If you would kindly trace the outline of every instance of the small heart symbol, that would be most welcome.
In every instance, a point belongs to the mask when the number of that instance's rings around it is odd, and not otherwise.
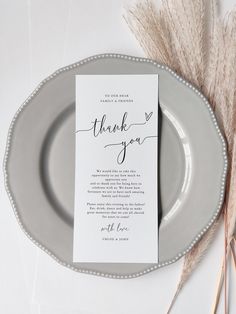
[[[154,112],[150,112],[148,115],[145,111],[145,117],[146,121],[150,121],[149,120],[151,117],[153,113]]]

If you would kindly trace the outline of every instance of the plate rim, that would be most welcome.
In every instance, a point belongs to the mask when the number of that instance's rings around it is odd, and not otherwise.
[[[149,58],[132,56],[123,54],[111,53],[105,53],[103,54],[94,55],[71,64],[60,68],[40,82],[29,96],[18,109],[14,115],[8,131],[4,157],[3,162],[3,169],[5,189],[7,193],[17,221],[23,231],[26,235],[34,244],[45,252],[61,265],[77,272],[90,274],[110,278],[125,279],[138,277],[162,267],[172,264],[189,252],[192,248],[208,230],[217,218],[222,206],[225,192],[226,178],[228,167],[227,149],[226,142],[217,122],[215,115],[206,97],[195,86],[184,79],[167,66]],[[35,238],[27,229],[20,217],[20,212],[18,209],[14,200],[14,195],[11,190],[8,178],[8,165],[9,155],[11,148],[11,143],[12,135],[17,118],[25,107],[30,104],[31,99],[35,96],[46,83],[63,72],[65,72],[84,64],[98,59],[102,59],[104,58],[123,59],[133,61],[150,63],[159,68],[165,70],[180,82],[189,88],[202,99],[208,110],[217,134],[222,144],[222,152],[224,165],[221,180],[220,195],[216,209],[210,220],[195,237],[186,249],[181,252],[175,257],[167,261],[155,264],[145,269],[145,270],[128,274],[111,273],[80,268],[75,267],[71,264],[64,261],[58,257],[43,244]]]

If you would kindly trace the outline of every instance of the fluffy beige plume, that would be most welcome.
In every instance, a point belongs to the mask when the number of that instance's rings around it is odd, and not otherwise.
[[[168,309],[167,314],[169,314],[181,290],[187,281],[190,276],[191,276],[192,272],[201,260],[202,258],[205,254],[210,244],[219,225],[220,219],[218,219],[222,216],[219,216],[212,226],[202,238],[186,256],[185,256],[181,275],[175,294]]]
[[[219,18],[216,0],[211,0],[210,5],[208,0],[163,0],[161,8],[157,8],[153,1],[148,1],[137,4],[134,8],[128,9],[125,18],[131,30],[137,38],[147,57],[167,65],[201,90],[208,99],[215,113],[222,131],[226,138],[228,149],[229,166],[225,201],[223,205],[224,209],[224,217],[226,224],[226,252],[234,233],[236,218],[236,169],[236,46],[236,11],[234,10],[224,19]],[[170,310],[183,286],[207,250],[219,225],[220,216],[217,220],[202,238],[185,257],[182,272],[175,296],[171,304]]]

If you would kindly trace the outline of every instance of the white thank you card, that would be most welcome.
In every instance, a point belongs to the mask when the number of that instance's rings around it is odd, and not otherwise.
[[[74,224],[73,262],[115,263],[158,263],[158,140],[158,75],[154,74],[148,75],[76,75],[76,127],[75,131],[76,139]]]

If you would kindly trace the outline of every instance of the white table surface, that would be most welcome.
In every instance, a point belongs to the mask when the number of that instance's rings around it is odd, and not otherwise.
[[[0,152],[1,164],[4,156],[6,137],[11,119],[18,108],[37,84],[45,77],[58,68],[94,54],[112,52],[143,56],[144,54],[122,18],[123,8],[130,1],[101,0],[0,0],[0,81],[1,85],[0,94],[0,121],[1,125],[0,140]],[[0,270],[0,313],[7,314],[157,314],[165,313],[168,305],[172,298],[179,277],[182,264],[182,260],[166,268],[161,269],[142,277],[126,280],[107,279],[73,272],[61,266],[39,249],[33,245],[20,229],[14,215],[4,188],[2,173],[0,179],[0,209],[0,245],[1,249]],[[221,228],[210,250],[182,292],[172,312],[174,314],[205,314],[210,313],[223,251],[223,229]],[[233,296],[236,290],[232,285],[231,290],[231,302],[230,313],[235,313],[236,308]],[[235,0],[226,0],[223,7],[224,11],[232,7],[236,2]],[[222,303],[218,313],[223,313]],[[231,282],[235,279],[232,271]]]

